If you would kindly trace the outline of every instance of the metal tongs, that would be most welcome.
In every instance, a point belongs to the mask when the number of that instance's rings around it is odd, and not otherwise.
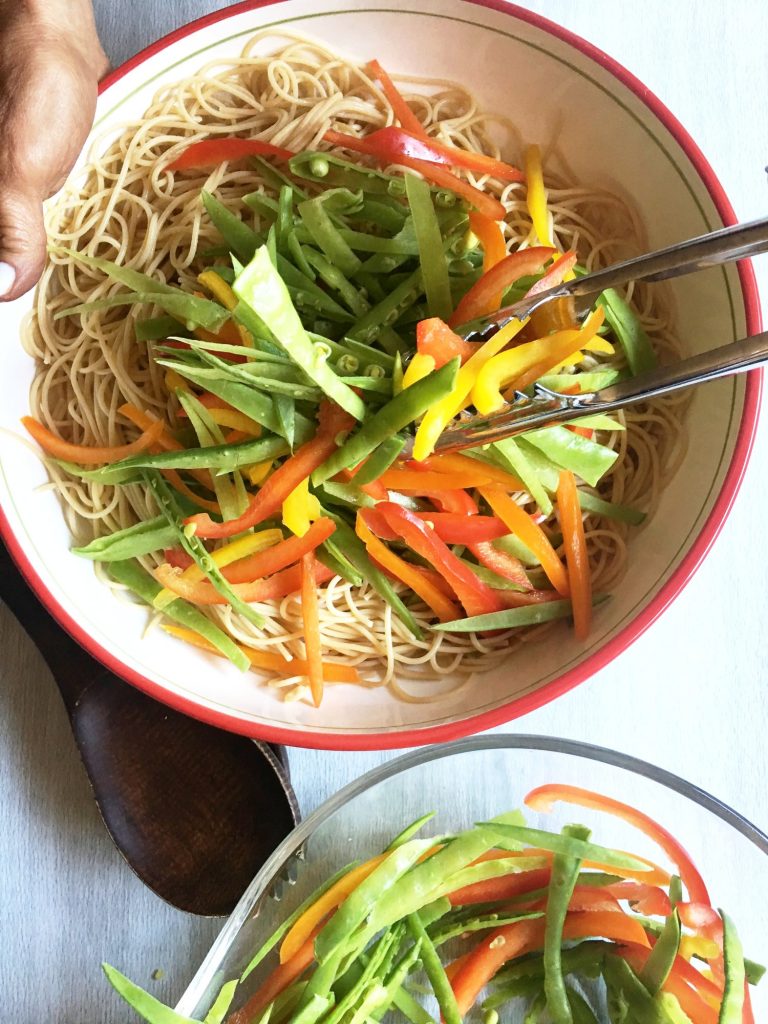
[[[610,412],[627,405],[721,377],[747,371],[768,361],[768,331],[682,360],[673,365],[659,367],[593,392],[564,396],[537,384],[532,398],[520,391],[512,404],[497,412],[456,421],[439,437],[434,453],[445,453],[483,445],[535,429],[589,415]],[[500,310],[484,320],[480,329],[474,324],[457,329],[468,340],[484,339],[514,319],[523,320],[547,302],[562,304],[563,321],[581,325],[602,291],[634,281],[661,281],[768,251],[768,218],[719,230],[575,279]]]

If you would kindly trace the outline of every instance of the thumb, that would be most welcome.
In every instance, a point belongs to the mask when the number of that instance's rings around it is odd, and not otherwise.
[[[43,271],[46,255],[46,237],[41,200],[36,194],[3,188],[0,184],[0,301],[12,300],[22,295],[36,283]]]

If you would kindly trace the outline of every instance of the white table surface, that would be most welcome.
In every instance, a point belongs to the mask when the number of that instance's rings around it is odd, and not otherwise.
[[[4,1019],[18,1023],[103,1024],[127,1019],[100,976],[99,961],[108,959],[167,1000],[178,996],[222,923],[174,912],[141,885],[111,845],[92,800],[55,686],[39,654],[7,611],[0,606],[0,859],[3,893],[0,899],[0,989]],[[578,689],[506,729],[587,740],[638,755],[686,777],[737,808],[764,830],[768,830],[768,549],[765,542],[768,501],[768,417],[761,426],[751,464],[733,512],[705,564],[675,604],[629,651]],[[522,4],[572,29],[613,55],[651,88],[684,123],[712,163],[742,220],[764,215],[768,206],[768,63],[765,58],[768,8],[762,0],[700,0],[693,2],[590,0],[544,0]],[[115,65],[163,33],[196,16],[228,5],[224,0],[96,0],[98,21],[107,52]],[[390,754],[340,754],[295,750],[290,753],[293,781],[304,813]],[[768,296],[768,256],[755,261],[763,297]],[[149,980],[155,967],[166,972],[162,981]]]

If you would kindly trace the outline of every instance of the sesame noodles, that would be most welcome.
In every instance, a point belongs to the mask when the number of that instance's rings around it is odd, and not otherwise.
[[[202,254],[220,241],[201,204],[201,189],[211,191],[227,207],[259,220],[240,201],[256,189],[275,197],[275,191],[241,163],[176,175],[163,170],[190,142],[217,136],[255,136],[295,151],[323,147],[322,136],[329,128],[360,135],[393,122],[393,113],[381,90],[361,67],[302,37],[259,34],[250,39],[239,58],[209,64],[187,80],[160,90],[141,121],[128,125],[114,142],[96,141],[88,168],[47,211],[50,243],[115,261],[194,292]],[[178,404],[146,346],[135,341],[135,322],[156,312],[149,304],[111,307],[55,320],[57,311],[117,294],[121,286],[88,267],[54,252],[45,270],[24,336],[25,347],[39,362],[31,394],[31,412],[54,432],[77,444],[119,445],[136,436],[116,411],[128,401],[174,424]],[[425,635],[418,642],[367,582],[360,588],[336,577],[320,593],[320,621],[325,656],[358,667],[365,686],[386,685],[403,701],[431,701],[468,684],[472,674],[500,663],[516,645],[535,642],[552,624],[485,636],[431,632],[427,627],[432,617],[425,605],[409,604]],[[620,455],[594,492],[606,500],[633,505],[652,515],[666,478],[675,471],[685,451],[684,396],[633,407],[620,417],[628,429],[599,436]],[[645,237],[634,210],[620,196],[576,185],[555,145],[545,155],[551,226],[560,249],[576,248],[581,263],[589,269],[644,251]],[[499,127],[508,134],[507,156],[518,156],[520,143],[509,121],[479,112],[470,91],[452,82],[409,79],[400,86],[428,133],[441,141],[499,156],[492,139]],[[158,514],[151,496],[143,485],[108,486],[72,476],[51,461],[48,470],[73,535],[81,544]],[[300,598],[297,594],[255,606],[267,619],[262,631],[225,606],[205,610],[239,642],[292,657],[304,657]],[[627,570],[629,525],[587,513],[584,523],[595,590],[610,590]],[[637,285],[629,295],[662,360],[678,354],[664,292]],[[524,183],[504,184],[468,173],[469,181],[498,197],[507,211],[504,234],[511,249],[525,243],[531,231]],[[285,699],[304,699],[309,693],[305,677],[269,679]],[[587,355],[583,369],[598,361]],[[396,583],[402,597],[413,593]],[[622,365],[619,352],[609,365]]]

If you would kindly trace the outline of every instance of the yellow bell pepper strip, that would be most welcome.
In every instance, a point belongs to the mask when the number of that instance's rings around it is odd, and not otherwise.
[[[452,163],[454,153],[469,155],[468,151],[453,150],[448,147],[440,147],[432,140],[421,142],[424,153],[431,159],[421,159],[401,153],[401,148],[408,148],[412,151],[419,140],[401,133],[406,139],[410,139],[411,146],[394,149],[390,144],[391,140],[385,136],[386,146],[372,137],[382,132],[398,131],[398,129],[381,129],[364,138],[333,130],[325,131],[324,140],[332,145],[345,148],[373,158],[385,166],[395,162],[418,172],[427,180],[441,188],[451,191],[465,199],[468,203],[494,220],[501,220],[507,215],[503,204],[490,194],[475,187],[449,171],[445,165]],[[449,151],[449,158],[440,151],[444,148]]]
[[[213,407],[208,410],[211,419],[218,425],[231,428],[245,436],[256,437],[260,436],[262,428],[257,422],[239,411],[233,409],[217,407]]]
[[[379,82],[395,116],[398,120],[403,129],[420,138],[429,139],[426,130],[408,105],[405,99],[395,85],[391,78],[377,60],[372,60],[365,66],[371,77]]]
[[[316,520],[303,535],[290,537],[276,544],[257,550],[233,564],[226,570],[225,577],[232,583],[248,583],[260,577],[266,577],[296,562],[308,551],[313,550],[330,537],[335,532],[335,524],[327,517],[321,517]]]
[[[49,429],[32,417],[26,416],[21,418],[21,423],[46,454],[58,459],[83,465],[109,464],[145,451],[157,442],[163,432],[163,424],[160,420],[153,423],[133,442],[118,446],[92,446],[80,445],[67,442],[53,434]]]
[[[359,510],[356,520],[356,532],[365,545],[368,555],[394,577],[407,585],[435,614],[440,621],[447,622],[454,620],[462,614],[457,604],[442,594],[439,589],[426,579],[407,562],[401,558],[373,534],[364,520],[364,510]]]
[[[194,170],[217,166],[226,161],[233,161],[255,156],[271,156],[284,161],[288,160],[293,156],[293,152],[263,140],[231,138],[210,138],[199,141],[188,146],[170,163],[166,166],[165,170]]]
[[[537,558],[551,583],[561,596],[566,597],[571,594],[566,570],[544,532],[519,505],[498,486],[480,487],[480,494],[492,510]]]
[[[322,515],[322,509],[316,497],[309,492],[309,480],[305,477],[290,493],[283,502],[282,509],[283,524],[297,536],[303,536],[309,530],[312,520],[318,520]]]
[[[308,668],[308,677],[312,696],[315,707],[319,707],[322,701],[323,685],[322,647],[319,618],[319,606],[315,578],[315,554],[313,550],[303,555],[301,561],[301,599],[304,629],[304,638]]]
[[[339,434],[350,429],[354,421],[351,416],[334,403],[325,401],[320,404],[318,432],[272,473],[240,517],[223,523],[216,523],[207,515],[193,516],[186,520],[187,525],[194,525],[198,536],[212,538],[233,536],[262,522],[277,512],[285,499],[301,480],[307,477],[324,462],[336,449]]]
[[[243,468],[242,472],[246,475],[251,485],[257,487],[263,483],[270,471],[273,464],[273,460],[265,460],[265,461]]]
[[[228,310],[233,311],[238,304],[238,300],[228,283],[218,274],[212,270],[207,270],[198,275],[198,282],[205,287],[216,300]],[[243,345],[250,348],[254,347],[253,339],[249,331],[242,324],[236,324],[237,331]]]
[[[308,671],[307,661],[298,658],[288,659],[276,653],[256,650],[247,646],[238,644],[238,648],[246,657],[254,668],[272,671],[285,676],[306,675]],[[221,654],[209,641],[193,630],[172,625],[162,624],[164,631],[191,645],[215,654]],[[324,681],[356,683],[360,682],[359,672],[352,666],[326,662],[323,666]]]
[[[354,891],[357,887],[387,856],[385,852],[357,866],[344,875],[298,918],[285,936],[279,950],[280,964],[288,962],[304,944],[316,927]]]
[[[516,381],[513,387],[515,389],[523,389],[528,387],[543,376],[552,371],[557,371],[563,364],[559,363],[552,367],[551,362],[553,356],[549,355],[539,363],[533,366]],[[583,349],[587,350],[595,343],[603,340],[596,337],[596,332],[602,324],[604,315],[599,307],[591,313],[580,332],[582,336],[580,340]],[[575,355],[567,358],[565,362],[582,360],[583,356],[581,348]]]
[[[549,221],[549,215],[547,207],[547,191],[544,184],[540,149],[538,145],[530,145],[527,149],[525,155],[525,173],[527,184],[527,205],[535,236],[541,245],[554,246]]]
[[[211,553],[212,560],[219,568],[223,568],[237,561],[245,558],[257,552],[262,551],[279,544],[283,539],[280,529],[270,529],[242,537]],[[162,610],[178,597],[177,593],[167,589],[162,589],[153,600],[153,605],[157,610]],[[194,582],[204,579],[204,573],[196,563],[192,563],[184,569],[182,576],[185,581]]]
[[[424,354],[417,351],[413,356],[404,372],[402,384],[403,389],[407,389],[411,385],[424,378],[436,368],[436,360],[432,355]]]
[[[561,525],[570,585],[576,639],[582,641],[586,639],[590,631],[592,614],[592,585],[583,523],[576,482],[572,472],[564,470],[560,473],[557,491],[558,514]]]
[[[499,309],[504,291],[522,277],[538,272],[556,251],[552,247],[537,246],[519,250],[506,256],[481,277],[463,296],[449,320],[449,326],[454,327],[474,320],[495,312]]]
[[[501,390],[511,384],[510,393],[522,389],[537,380],[564,359],[580,351],[593,336],[605,317],[600,309],[592,313],[581,330],[567,330],[522,344],[499,354],[488,360],[478,374],[472,390],[472,401],[479,413],[486,415],[504,406]],[[537,375],[531,379],[532,371]]]
[[[520,479],[501,468],[460,453],[433,455],[421,464],[425,469],[448,473],[479,472],[493,482],[510,491],[521,491],[526,489]]]
[[[478,374],[486,363],[500,352],[517,333],[525,326],[526,322],[515,320],[506,325],[481,346],[459,370],[454,388],[451,393],[436,403],[424,416],[416,432],[414,443],[413,457],[415,461],[422,461],[431,455],[439,437],[448,424],[467,404]]]
[[[457,356],[463,364],[478,350],[480,344],[466,341],[454,332],[444,321],[437,317],[431,317],[419,322],[416,327],[416,345],[418,354],[431,357],[434,361],[435,368],[440,368]]]

